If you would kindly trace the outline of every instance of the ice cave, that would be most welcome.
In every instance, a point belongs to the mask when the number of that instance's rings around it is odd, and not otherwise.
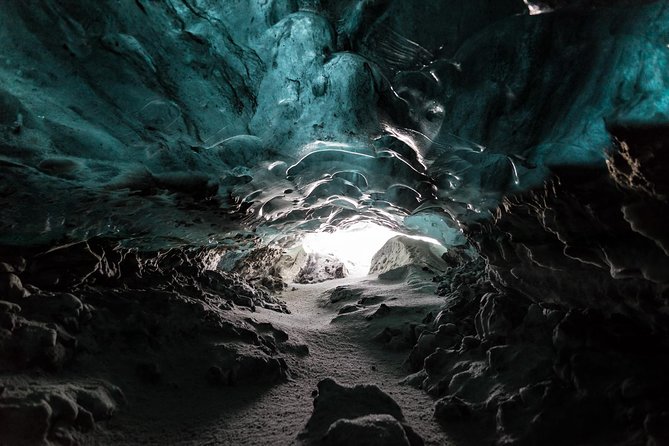
[[[417,446],[669,446],[669,0],[0,0],[0,446],[174,445]]]

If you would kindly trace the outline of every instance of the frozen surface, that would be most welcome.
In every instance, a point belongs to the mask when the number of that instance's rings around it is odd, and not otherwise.
[[[120,2],[106,0],[83,6],[77,1],[6,2],[0,13],[0,156],[1,242],[19,245],[81,240],[97,236],[115,237],[140,246],[214,243],[252,226],[274,237],[350,224],[361,219],[433,237],[449,245],[463,244],[462,225],[487,218],[504,197],[540,185],[554,169],[575,165],[602,168],[612,140],[605,122],[661,122],[667,118],[667,12],[662,1],[631,7],[622,2],[604,7],[600,2],[529,2],[534,9],[560,12],[530,15],[525,1],[469,2],[466,6],[450,2],[363,1],[319,2],[277,0],[221,2],[184,0]]]

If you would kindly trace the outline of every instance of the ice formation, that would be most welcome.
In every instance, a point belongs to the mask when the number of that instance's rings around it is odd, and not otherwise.
[[[301,327],[277,328],[290,309],[275,293],[303,291],[297,285],[343,276],[361,266],[388,279],[379,289],[312,285],[324,302],[309,315],[319,322],[329,310],[335,315],[325,325],[295,314],[319,349],[329,342],[319,335],[344,325],[353,334],[379,328],[374,342],[395,353],[404,348],[412,374],[406,381],[436,398],[435,418],[456,432],[465,422],[489,444],[535,444],[548,438],[555,444],[668,444],[667,415],[669,240],[668,230],[669,9],[665,0],[229,0],[2,0],[0,8],[0,369],[10,384],[0,383],[0,441],[75,443],[122,407],[124,398],[114,379],[139,392],[129,373],[146,385],[171,385],[168,376],[199,376],[216,389],[252,382],[268,386],[287,382],[309,352]],[[328,247],[309,252],[309,234],[353,230],[366,223],[402,235],[354,264]],[[355,433],[400,432],[401,444],[419,444],[401,412],[362,413],[326,423],[309,422],[334,443]],[[61,371],[74,363],[80,374],[65,386],[49,375],[35,390],[18,384],[33,370]],[[391,287],[422,281],[429,272],[440,297],[419,298]],[[322,381],[320,401],[376,390]],[[428,237],[443,245],[438,254],[408,236]],[[216,403],[206,388],[188,399]],[[93,358],[103,358],[111,372],[102,372]],[[307,424],[306,443],[318,441]]]
[[[406,2],[234,2],[97,3],[93,5],[57,2],[6,4],[3,11],[2,120],[7,129],[3,137],[3,199],[7,203],[1,230],[4,243],[86,239],[95,236],[119,237],[138,244],[212,242],[249,224],[281,232],[330,228],[363,218],[395,228],[405,227],[452,244],[462,244],[461,223],[488,217],[505,196],[540,185],[554,169],[572,165],[602,167],[610,141],[606,122],[660,121],[667,114],[663,103],[667,54],[662,40],[663,12],[657,3],[643,8],[593,10],[581,26],[568,13],[528,16],[521,1],[499,2],[478,1],[459,7],[460,16],[437,20],[453,7],[449,2],[426,2],[417,7]],[[230,223],[229,214],[247,215],[240,223]]]

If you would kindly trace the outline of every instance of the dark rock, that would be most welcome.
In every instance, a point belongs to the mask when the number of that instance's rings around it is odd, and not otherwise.
[[[633,400],[641,397],[648,393],[650,389],[647,383],[643,383],[637,378],[629,378],[621,383],[621,395],[623,398]]]
[[[644,421],[644,427],[646,434],[648,437],[648,446],[661,446],[669,443],[669,412],[649,414]]]
[[[274,292],[278,292],[283,290],[287,287],[287,283],[283,281],[281,277],[271,276],[264,276],[259,279],[259,284],[263,286],[269,290]]]
[[[403,430],[406,438],[408,429],[404,427],[404,419],[401,409],[394,400],[375,386],[367,385],[359,385],[351,388],[342,386],[328,378],[319,382],[317,395],[314,400],[314,410],[303,431],[299,434],[298,439],[308,444],[318,444],[322,441],[331,441],[327,444],[339,444],[355,432],[365,436],[379,434],[385,438],[388,431],[395,432],[395,423],[387,420],[395,420]],[[423,444],[421,439],[410,430],[408,444],[415,445]],[[378,418],[379,415],[386,415],[390,418]],[[373,417],[360,419],[371,415]]]
[[[388,315],[392,312],[393,308],[385,304],[380,304],[378,308],[371,314],[365,317],[368,320],[384,317]]]
[[[461,350],[464,351],[470,350],[476,348],[481,344],[480,340],[472,336],[467,336],[462,338],[461,346]]]
[[[94,417],[91,412],[83,408],[80,408],[76,419],[74,425],[79,429],[84,432],[88,432],[94,429],[95,425],[95,421]]]
[[[150,384],[156,384],[162,381],[163,375],[159,365],[153,362],[147,363],[143,363],[136,364],[135,371],[137,376],[142,382]]]
[[[462,421],[470,419],[472,415],[472,411],[471,406],[466,403],[458,397],[450,396],[439,399],[435,405],[435,418],[441,422],[445,423]]]
[[[410,386],[417,389],[422,389],[423,383],[427,378],[427,374],[424,369],[419,371],[408,376],[401,381],[402,383]]]
[[[24,287],[20,278],[16,275],[12,273],[0,273],[0,297],[12,301],[18,301],[30,294]]]
[[[44,444],[50,428],[52,411],[49,405],[44,401],[35,402],[3,400],[0,403],[0,443],[8,445],[25,446],[30,446],[38,444]]]
[[[402,331],[400,329],[388,327],[385,327],[382,331],[373,338],[374,341],[386,344],[388,343],[394,338],[402,335]]]
[[[58,331],[42,324],[32,323],[26,323],[17,328],[14,332],[14,342],[17,360],[17,366],[22,367],[38,366],[50,369],[60,369],[68,359],[68,354],[66,349],[62,344],[58,342]]]
[[[360,299],[359,298],[358,304],[360,305],[367,306],[371,306],[381,302],[387,298],[380,296],[365,296]]]
[[[281,381],[287,378],[289,373],[287,365],[283,359],[270,357],[259,352],[257,353],[240,353],[233,357],[228,357],[223,366],[224,374],[229,369],[229,382],[232,384],[273,384]]]
[[[231,380],[231,374],[230,370],[224,370],[217,366],[211,366],[207,371],[205,377],[206,381],[211,385],[215,386],[224,385],[229,385]]]
[[[345,314],[351,313],[359,310],[361,308],[356,304],[347,304],[342,307],[338,310],[338,314],[342,315]]]
[[[409,446],[410,444],[403,428],[402,424],[390,415],[369,415],[353,419],[340,419],[331,424],[322,440],[322,445],[342,446],[354,444],[362,444],[372,446]]]
[[[363,290],[356,288],[351,288],[347,286],[339,286],[330,292],[329,302],[333,304],[341,301],[345,301],[357,299],[362,295]]]
[[[48,439],[60,445],[65,446],[75,446],[76,442],[73,435],[64,428],[60,427],[52,430],[49,434]]]
[[[78,417],[79,408],[75,399],[72,398],[64,392],[62,393],[53,393],[48,396],[48,403],[53,412],[52,417],[55,422],[59,422],[66,425],[72,425]]]
[[[73,384],[41,384],[32,384],[28,387],[12,387],[10,396],[0,397],[0,444],[19,445],[47,444],[44,440],[58,441],[64,444],[74,444],[74,429],[85,432],[94,429],[96,421],[109,420],[118,402],[123,400],[123,396],[119,389],[105,383],[97,386]]]
[[[17,313],[21,312],[21,308],[18,304],[10,302],[4,301],[0,301],[0,313]]]
[[[89,388],[79,388],[75,389],[76,400],[78,405],[90,413],[95,421],[109,420],[117,409],[117,403],[108,390],[102,387],[91,387]]]
[[[21,312],[21,307],[15,304],[8,302],[4,301],[0,301],[0,327],[10,331],[10,332],[14,330],[18,323],[18,317],[17,313]]]

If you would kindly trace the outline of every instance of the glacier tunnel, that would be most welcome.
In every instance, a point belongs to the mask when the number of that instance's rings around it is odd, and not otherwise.
[[[669,445],[669,268],[669,1],[659,0],[0,0],[0,445],[325,445],[398,446]]]

